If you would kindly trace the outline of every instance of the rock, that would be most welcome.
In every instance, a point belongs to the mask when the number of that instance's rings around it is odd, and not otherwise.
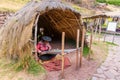
[[[98,78],[96,77],[92,77],[92,79],[90,80],[98,80]]]
[[[103,78],[105,79],[106,78],[104,74],[94,74],[94,77]]]
[[[99,67],[104,71],[107,71],[109,69],[103,66]]]
[[[106,62],[104,62],[103,64],[102,62],[102,66],[107,67],[110,65]]]
[[[103,72],[103,71],[100,67],[98,70],[97,68],[97,73],[102,74]]]
[[[105,79],[108,80],[117,80],[115,79]]]
[[[105,80],[107,79],[99,78],[99,80]]]
[[[115,77],[115,75],[109,71],[105,71],[104,73],[106,77],[110,79],[114,79]]]
[[[114,75],[116,76],[120,74],[116,71],[112,69],[108,70]]]
[[[120,76],[119,76],[115,78],[117,79],[115,80],[120,80]]]
[[[104,64],[103,62],[101,66],[100,67],[100,68],[97,69],[97,74],[94,74],[94,77],[96,77],[91,80],[120,80],[120,55],[119,57],[120,54],[119,49],[120,51],[120,42],[118,39],[117,41],[119,42],[116,42],[119,46],[113,46],[109,47],[109,52],[108,50],[109,53],[105,61],[104,60]],[[119,40],[120,38],[120,37],[118,38]]]

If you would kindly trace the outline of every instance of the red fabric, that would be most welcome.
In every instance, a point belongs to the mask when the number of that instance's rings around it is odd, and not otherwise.
[[[39,51],[45,51],[49,50],[49,47],[41,42],[40,41],[37,45],[37,51],[41,50]]]
[[[53,60],[55,61],[51,61],[47,63],[45,63],[43,64],[44,68],[49,71],[56,71],[61,70],[62,62],[62,60]],[[66,68],[70,66],[71,66],[70,60],[66,57],[64,57],[64,68]]]

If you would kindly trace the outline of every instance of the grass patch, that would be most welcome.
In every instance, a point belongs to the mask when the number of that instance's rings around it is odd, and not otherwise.
[[[38,75],[40,73],[45,73],[45,69],[41,66],[43,65],[41,65],[37,62],[31,57],[29,56],[24,57],[26,58],[19,60],[21,61],[15,62],[11,60],[3,59],[4,58],[0,59],[0,69],[3,69],[4,72],[3,73],[7,71],[9,71],[18,72],[23,70],[29,74]]]
[[[107,43],[94,41],[92,47],[92,51],[91,58],[92,58],[98,62],[101,63],[105,60],[108,54],[108,49],[109,45]]]
[[[91,33],[92,32],[88,31],[87,30],[86,35],[90,35]]]
[[[83,56],[86,57],[89,53],[89,47],[87,46],[86,45],[83,49]]]
[[[46,75],[44,68],[33,59],[31,58],[29,58],[29,62],[28,65],[30,65],[26,68],[25,69],[25,65],[22,64],[21,66],[20,62],[18,62],[16,63],[11,60],[4,58],[0,58],[0,80],[14,80],[12,79],[19,80],[35,80],[33,79],[38,80],[38,79],[42,80]],[[23,63],[22,61],[21,63]]]
[[[45,72],[44,68],[39,64],[35,62],[37,61],[34,60],[30,60],[29,66],[30,65],[28,69],[27,69],[29,73],[36,75],[40,73],[41,72]]]
[[[11,62],[11,61],[4,58],[1,58],[0,61],[0,68],[7,69],[7,68],[11,69],[13,67],[14,63]]]
[[[109,45],[118,46],[117,44],[110,42],[105,42]]]
[[[15,12],[24,6],[29,0],[0,0],[0,11],[6,11]]]
[[[97,43],[95,42],[92,43],[95,45],[97,45]]]
[[[15,69],[17,70],[15,71],[20,71],[24,70],[31,74],[36,75],[37,75],[42,72],[43,74],[45,72],[44,68],[39,64],[32,58],[29,56],[27,56],[19,62],[13,67],[17,67]]]

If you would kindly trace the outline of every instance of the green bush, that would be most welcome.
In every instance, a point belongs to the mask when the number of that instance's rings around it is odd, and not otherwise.
[[[97,2],[104,3],[106,3],[106,0],[97,0]]]
[[[102,3],[106,3],[116,5],[120,6],[120,0],[95,0],[98,2]]]
[[[89,53],[89,47],[88,46],[84,46],[83,51],[83,56],[86,57]]]
[[[107,3],[120,6],[120,0],[106,0]]]

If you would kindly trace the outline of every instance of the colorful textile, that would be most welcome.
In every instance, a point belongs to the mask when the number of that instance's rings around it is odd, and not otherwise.
[[[56,71],[61,70],[62,62],[62,60],[60,59],[58,60],[52,60],[46,63],[43,63],[44,68],[49,71]],[[66,57],[64,57],[64,68],[66,68],[70,66],[71,66],[70,60]]]
[[[43,51],[48,51],[50,49],[50,45],[48,44],[44,44],[43,42],[39,42],[37,45],[37,51],[40,51],[38,50]]]

